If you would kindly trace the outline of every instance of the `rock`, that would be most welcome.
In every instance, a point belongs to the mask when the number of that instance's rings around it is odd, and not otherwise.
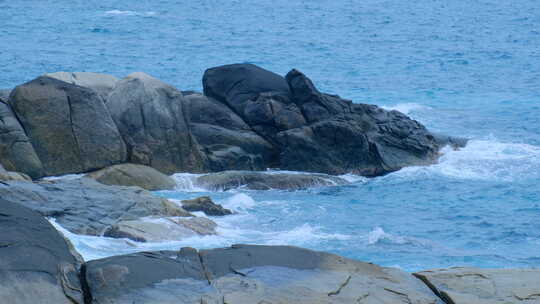
[[[219,216],[228,215],[232,214],[232,211],[223,207],[222,205],[216,204],[212,201],[210,197],[206,196],[202,196],[204,197],[199,197],[194,199],[186,200],[181,200],[182,207],[187,211],[192,212],[201,211],[210,216]]]
[[[62,226],[73,233],[91,235],[100,235],[109,227],[121,221],[136,220],[143,217],[156,216],[162,217],[191,216],[187,211],[168,200],[154,196],[149,192],[137,187],[109,186],[101,184],[92,179],[81,178],[73,180],[62,180],[51,182],[32,183],[24,182],[10,182],[8,186],[0,184],[0,197],[8,201],[22,204],[34,210],[47,217],[53,217]]]
[[[290,190],[299,190],[313,187],[341,185],[348,184],[346,180],[339,177],[324,174],[304,173],[289,173],[237,171],[227,171],[223,172],[215,173],[200,176],[195,181],[196,185],[211,191],[225,191],[241,187],[253,190],[267,190],[271,189]]]
[[[456,268],[433,270],[416,273],[414,275],[423,281],[438,295],[447,303],[454,304],[471,304],[469,303],[481,304],[540,303],[540,269],[484,269],[464,267],[456,267]]]
[[[207,166],[205,156],[199,149],[196,141],[191,134],[184,109],[184,97],[178,90],[144,73],[133,73],[118,82],[108,98],[107,106],[127,145],[128,149],[130,162],[150,166],[166,174],[171,174],[179,172],[203,172]]]
[[[290,94],[289,87],[287,83],[283,77],[274,73],[261,68],[252,64],[232,64],[211,68],[206,70],[203,76],[203,82],[204,94],[225,103],[241,116],[248,101],[258,97],[260,93],[267,92],[273,92],[280,93],[286,96]]]
[[[87,72],[58,72],[54,73],[48,73],[43,76],[57,79],[68,83],[91,89],[95,91],[105,101],[107,100],[107,96],[112,90],[119,79],[115,77],[110,75],[97,73]]]
[[[78,274],[79,262],[70,252],[69,246],[65,239],[59,234],[49,222],[37,213],[17,203],[10,202],[0,199],[0,228],[2,232],[0,236],[0,282],[0,298],[9,303],[25,304],[44,303],[73,304],[74,303],[83,304],[83,293]]]
[[[4,166],[7,170],[23,172],[34,178],[39,178],[44,175],[42,163],[38,157],[23,128],[16,117],[6,99],[2,100],[0,97],[0,164]]]
[[[106,230],[104,236],[119,238],[128,238],[136,241],[143,242],[177,241],[185,239],[190,237],[204,235],[212,235],[216,234],[215,228],[218,227],[214,222],[206,218],[200,217],[178,218],[166,218],[145,218],[137,220],[121,221]]]
[[[458,149],[466,146],[468,139],[466,138],[458,137],[454,137],[442,134],[436,133],[432,133],[436,142],[441,146],[449,146],[453,148],[454,149]]]
[[[103,184],[108,185],[133,186],[137,186],[150,191],[163,190],[173,190],[176,186],[176,182],[170,177],[161,173],[155,169],[147,166],[134,164],[120,164],[109,167],[87,174],[86,177],[94,179]]]
[[[395,304],[404,303],[429,304],[442,303],[422,282],[409,274],[397,269],[380,267],[372,264],[351,260],[334,255],[295,247],[283,246],[266,246],[234,245],[230,248],[203,250],[198,252],[191,248],[182,248],[179,252],[169,251],[142,253],[113,257],[88,262],[86,266],[86,278],[93,303],[227,303],[243,304],[262,303],[389,303]]]
[[[8,103],[9,99],[9,96],[12,90],[10,89],[1,89],[0,92],[0,102]]]
[[[372,105],[355,104],[336,95],[325,94],[318,91],[311,80],[297,70],[290,71],[285,78],[252,65],[237,64],[213,68],[206,71],[203,79],[204,93],[229,107],[254,131],[272,145],[275,157],[267,164],[267,168],[279,168],[284,170],[317,172],[337,175],[347,173],[354,173],[366,176],[378,176],[394,171],[406,166],[424,165],[433,163],[439,155],[440,144],[424,126],[397,111],[387,111]]]
[[[299,71],[293,68],[286,76],[286,80],[290,87],[294,101],[300,109],[307,121],[311,123],[326,119],[336,115],[351,113],[352,102],[349,100],[342,99],[338,96],[320,93],[309,78]]]
[[[43,165],[45,175],[58,175],[84,172],[101,168],[125,161],[126,155],[126,149],[119,132],[101,98],[92,90],[47,77],[43,76],[19,86],[14,89],[10,96],[10,102],[13,108]]]
[[[0,181],[32,181],[32,179],[27,175],[23,173],[6,171],[0,163]]]
[[[267,141],[255,132],[235,113],[226,105],[216,100],[197,93],[185,94],[186,107],[189,117],[191,130],[198,143],[200,144],[209,161],[209,170],[213,172],[228,170],[265,170],[270,165],[275,162],[278,156],[278,151]]]

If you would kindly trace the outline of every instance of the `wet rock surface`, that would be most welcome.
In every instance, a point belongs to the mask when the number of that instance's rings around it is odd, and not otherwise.
[[[170,217],[160,217],[158,218],[142,218],[137,220],[121,221],[108,228],[104,233],[104,236],[119,238],[126,238],[141,242],[150,242],[179,241],[193,236],[210,235],[216,235],[215,229],[217,225],[209,219],[201,217],[172,218]]]
[[[462,267],[434,270],[420,272],[413,274],[423,281],[437,294],[449,304],[466,304],[473,303],[477,304],[530,303],[540,303],[540,269],[486,269]]]
[[[70,304],[76,303],[83,304],[83,292],[79,277],[79,271],[80,261],[71,254],[70,246],[60,234],[48,221],[39,214],[17,203],[8,202],[0,196],[0,249],[0,298],[2,302],[21,304],[47,303]]]
[[[203,211],[206,215],[213,216],[220,216],[233,214],[231,210],[224,208],[220,205],[213,202],[210,197],[206,196],[202,197],[192,199],[186,200],[181,200],[182,208],[190,212]]]
[[[137,187],[107,186],[87,178],[36,183],[20,182],[10,182],[8,186],[0,184],[0,198],[15,203],[19,203],[47,217],[52,217],[65,228],[74,233],[90,235],[100,235],[109,227],[121,221],[136,220],[142,217],[153,216],[192,216],[188,212],[169,200],[157,197],[147,191]]]
[[[151,167],[134,164],[119,164],[96,171],[85,175],[85,177],[91,178],[103,184],[108,185],[131,186],[137,186],[150,191],[163,190],[173,190],[176,186],[176,182],[170,177],[162,173]]]
[[[334,255],[295,247],[279,246],[235,245],[229,248],[204,250],[197,251],[190,248],[174,251],[143,253],[114,257],[88,262],[86,268],[86,276],[93,303],[128,303],[135,300],[139,303],[317,303],[354,303],[359,300],[368,303],[442,303],[422,282],[411,275],[396,269],[384,268],[371,264],[350,260]],[[143,274],[151,271],[150,275]]]
[[[194,181],[199,186],[214,191],[226,191],[231,189],[240,188],[255,190],[268,190],[272,189],[289,190],[297,190],[306,189],[311,187],[343,185],[349,183],[344,179],[339,177],[323,174],[299,173],[276,173],[244,171],[223,171],[225,172],[214,173],[200,176]]]

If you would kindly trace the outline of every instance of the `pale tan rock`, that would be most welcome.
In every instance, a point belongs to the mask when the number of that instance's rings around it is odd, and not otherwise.
[[[415,273],[414,275],[418,277],[450,304],[511,304],[515,303],[540,304],[540,269],[486,269],[462,267],[456,267],[456,268],[432,270]]]

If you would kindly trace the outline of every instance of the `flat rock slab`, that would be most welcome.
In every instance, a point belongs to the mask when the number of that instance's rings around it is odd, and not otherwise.
[[[39,303],[49,303],[64,304],[83,303],[83,294],[78,275],[79,260],[71,253],[71,249],[66,241],[47,220],[37,213],[19,204],[10,202],[0,199],[0,250],[0,298],[2,303],[30,304]]]
[[[340,177],[323,174],[311,173],[275,173],[251,171],[226,171],[222,172],[204,175],[197,178],[195,184],[203,188],[215,191],[226,191],[231,189],[240,188],[240,187],[253,190],[268,190],[272,189],[287,190],[299,190],[314,187],[344,185],[349,183],[346,180]]]
[[[9,182],[9,186],[0,184],[0,197],[10,202],[22,204],[48,217],[54,217],[60,225],[74,233],[90,235],[100,235],[109,227],[121,221],[136,220],[142,217],[153,216],[192,216],[189,213],[171,201],[154,196],[149,192],[138,187],[109,186],[101,184],[89,178],[80,178],[80,179],[49,182],[32,183],[26,182]]]
[[[167,251],[126,255],[91,261],[86,264],[86,278],[93,303],[233,303],[237,304],[268,303],[387,303],[397,304],[401,303],[430,304],[443,303],[422,282],[411,275],[397,269],[380,267],[372,264],[351,260],[334,255],[295,247],[285,246],[235,245],[229,248],[196,251],[191,248],[184,248],[178,252]]]
[[[425,271],[413,274],[423,281],[435,292],[449,304],[494,304],[498,303],[502,304],[521,303],[536,304],[540,303],[540,269],[490,269],[468,268],[459,267],[455,268]]]
[[[133,186],[137,186],[150,191],[163,190],[173,190],[176,186],[176,182],[170,177],[162,173],[151,167],[134,164],[120,164],[109,167],[87,174],[86,176],[106,185]]]

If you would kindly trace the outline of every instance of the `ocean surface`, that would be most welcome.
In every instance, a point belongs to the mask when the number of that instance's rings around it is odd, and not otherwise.
[[[10,88],[46,72],[65,71],[87,71],[107,73],[122,77],[134,71],[144,71],[183,90],[200,90],[204,69],[223,64],[249,62],[281,74],[295,67],[311,77],[320,90],[354,100],[401,111],[435,131],[472,138],[469,145],[458,151],[447,149],[438,164],[428,167],[412,167],[381,177],[370,179],[347,176],[353,183],[345,186],[318,188],[302,191],[250,191],[206,192],[190,185],[190,174],[178,174],[179,190],[156,193],[173,200],[209,195],[217,202],[236,211],[236,215],[213,219],[219,224],[219,236],[193,238],[179,242],[144,243],[67,234],[87,259],[140,250],[177,249],[182,246],[208,248],[236,243],[291,244],[334,253],[387,266],[399,267],[408,271],[459,265],[503,268],[540,266],[540,7],[535,0],[502,1],[488,0],[353,1],[315,0],[234,1],[192,0],[84,1],[80,0],[22,1],[0,0],[0,88]]]

